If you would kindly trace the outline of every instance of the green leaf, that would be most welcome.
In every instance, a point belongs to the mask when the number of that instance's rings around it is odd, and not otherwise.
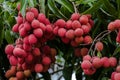
[[[20,11],[23,17],[25,17],[27,4],[28,2],[28,0],[21,0],[21,6]]]
[[[30,7],[34,7],[34,0],[28,0],[29,5]]]
[[[40,7],[40,12],[45,14],[45,0],[39,0],[40,5],[39,9]]]
[[[54,0],[48,0],[48,6],[49,8],[54,14],[55,15],[60,18],[67,19],[67,17],[65,17],[57,7],[55,4]]]
[[[118,53],[120,52],[120,45],[118,46],[117,47],[114,51],[113,56],[114,56]]]
[[[100,80],[109,80],[109,78],[108,77],[104,77]]]
[[[63,72],[63,76],[65,79],[66,80],[71,80],[73,70],[73,66],[69,67],[64,67]]]
[[[92,7],[91,7],[87,10],[82,13],[82,14],[86,14],[89,13],[89,14],[94,12],[98,10],[99,8],[100,10],[100,6],[101,7],[103,3],[102,0],[97,1]]]
[[[97,54],[98,57],[102,57],[102,55],[100,51],[98,51]]]
[[[65,0],[54,0],[57,2],[68,9],[69,11],[69,12],[73,13],[74,11],[74,7],[73,6],[69,1]]]
[[[3,3],[4,1],[5,0],[0,0],[0,3]]]
[[[108,13],[115,16],[116,15],[116,11],[115,7],[111,4],[109,0],[102,0],[103,4],[104,2],[105,11],[110,12]]]
[[[6,30],[5,33],[5,38],[8,43],[14,43],[13,36],[12,38],[11,31],[10,30]]]
[[[119,14],[118,16],[120,19],[120,0],[116,0],[118,13]]]

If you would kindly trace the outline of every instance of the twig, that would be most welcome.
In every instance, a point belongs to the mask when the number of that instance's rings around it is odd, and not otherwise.
[[[78,13],[76,6],[74,2],[72,2],[75,12],[76,13]]]

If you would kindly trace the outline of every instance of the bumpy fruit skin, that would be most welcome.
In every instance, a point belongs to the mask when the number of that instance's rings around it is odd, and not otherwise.
[[[115,26],[115,22],[111,22],[109,23],[107,28],[109,29],[107,30],[114,31],[116,29]]]
[[[82,36],[80,37],[75,37],[75,42],[78,44],[82,43],[84,39]]]
[[[42,29],[38,28],[36,30],[35,28],[33,32],[34,34],[37,38],[41,38],[43,36],[43,32]]]
[[[30,44],[36,44],[37,43],[37,39],[34,34],[30,34],[28,38]]]
[[[36,64],[35,67],[35,72],[39,73],[43,71],[43,65],[41,64]]]
[[[25,44],[24,42],[23,47],[23,49],[26,51],[31,51],[32,47],[30,44]]]
[[[32,52],[33,55],[36,56],[40,56],[41,54],[40,49],[38,48],[34,48]]]
[[[83,56],[87,55],[88,51],[88,48],[81,48],[81,51],[80,52],[82,56]]]
[[[83,69],[84,73],[84,74],[89,75],[93,75],[96,71],[97,70],[93,67],[89,69]]]
[[[80,57],[81,55],[81,49],[80,48],[76,48],[74,51],[74,53],[76,57]]]
[[[67,38],[72,40],[75,36],[74,32],[75,31],[71,29],[67,31],[65,35],[66,37]]]
[[[93,66],[96,68],[100,68],[102,65],[100,58],[96,57],[95,57],[92,62]]]
[[[120,73],[116,73],[114,76],[114,79],[116,80],[120,80]]]
[[[16,66],[18,63],[18,61],[16,57],[15,56],[11,56],[9,60],[11,65],[14,66]]]
[[[40,28],[44,31],[46,31],[46,26],[42,23],[40,23]]]
[[[23,37],[27,36],[27,32],[24,27],[20,29],[19,32],[20,36]]]
[[[12,28],[12,31],[15,32],[20,32],[18,31],[19,25],[20,24],[15,24]]]
[[[58,30],[58,34],[60,37],[64,37],[66,33],[66,29],[64,28],[59,28]]]
[[[87,55],[83,57],[83,62],[85,60],[89,60],[90,61],[92,59],[90,55]]]
[[[61,28],[64,28],[66,23],[63,19],[58,19],[55,23],[55,25]]]
[[[12,55],[13,54],[14,46],[11,44],[10,44],[6,46],[5,49],[5,53],[9,55]]]
[[[120,66],[119,64],[116,68],[116,72],[120,72]]]
[[[79,37],[83,35],[84,33],[82,29],[81,28],[77,28],[76,30],[75,28],[74,34],[75,32],[75,36]]]
[[[19,16],[17,18],[17,24],[19,24],[23,23],[23,18]]]
[[[43,57],[42,62],[44,65],[50,65],[51,63],[51,59],[50,58],[46,56],[47,57]]]
[[[51,33],[52,33],[53,29],[52,25],[46,25],[46,32]]]
[[[87,16],[86,15],[82,15],[79,20],[81,24],[87,24],[89,20]]]
[[[26,37],[23,38],[23,43],[28,44],[29,44],[29,40],[27,35]]]
[[[30,77],[31,75],[31,71],[29,70],[25,70],[24,73],[25,77]]]
[[[71,29],[72,27],[72,22],[73,21],[69,20],[66,22],[66,24],[65,28],[67,29]]]
[[[30,11],[34,13],[35,18],[37,18],[39,13],[37,9],[35,8],[31,8]]]
[[[73,13],[71,16],[71,20],[78,20],[80,18],[80,14],[78,13]]]
[[[90,32],[90,28],[86,25],[82,25],[82,29],[84,33],[84,34],[88,34]]]
[[[68,38],[64,37],[61,38],[61,39],[63,43],[68,44],[70,41]]]
[[[81,25],[79,21],[78,20],[74,20],[72,23],[72,28],[74,29],[78,28],[81,28]]]
[[[102,57],[101,60],[102,65],[105,69],[106,68],[110,67],[110,64],[107,57]]]
[[[8,70],[7,72],[6,70],[5,76],[6,78],[10,78],[12,76],[11,71],[12,70]]]
[[[117,28],[120,28],[120,20],[118,19],[114,21],[115,27],[115,28],[119,29]]]
[[[22,71],[18,71],[16,74],[17,79],[19,79],[17,80],[21,79],[19,80],[24,79],[24,77],[25,77],[23,72]]]
[[[117,64],[117,59],[114,57],[110,57],[108,60],[110,64],[111,67],[115,67]]]
[[[24,27],[26,31],[30,31],[31,30],[31,26],[29,22],[26,21],[24,24]]]
[[[26,19],[28,22],[32,22],[34,18],[35,17],[33,12],[27,12],[26,15]]]
[[[15,77],[10,77],[9,80],[19,80]]]
[[[91,42],[93,41],[92,38],[88,35],[84,37],[84,43],[87,44],[93,43]]]
[[[40,26],[40,22],[38,20],[34,19],[31,24],[32,26],[32,28],[39,28]]]
[[[30,64],[34,61],[34,57],[31,53],[29,54],[28,55],[25,59],[25,62],[29,64]]]
[[[111,76],[111,80],[115,80],[114,77],[114,75],[118,72],[112,72]]]
[[[42,13],[41,12],[38,16],[38,18],[37,18],[40,22],[45,23],[46,19],[46,16]]]
[[[59,27],[57,25],[53,30],[54,35],[58,35],[58,31]]]
[[[19,48],[14,48],[13,53],[14,55],[18,57],[22,57],[22,58],[27,56],[27,54],[23,49]]]
[[[82,69],[90,69],[92,66],[91,62],[87,60],[84,60],[81,64]]]
[[[103,49],[103,43],[101,42],[97,42],[95,45],[95,47],[97,50],[98,51],[102,51]]]

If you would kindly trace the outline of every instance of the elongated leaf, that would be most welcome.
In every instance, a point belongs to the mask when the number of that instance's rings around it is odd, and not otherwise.
[[[10,30],[6,30],[5,33],[5,39],[6,39],[8,43],[13,43],[14,41],[12,36],[11,35]]]
[[[114,57],[118,52],[119,54],[120,51],[120,46],[118,46],[115,50],[113,54]]]
[[[71,80],[73,69],[73,67],[64,67],[63,72],[63,76],[65,79],[66,80]]]
[[[116,0],[117,4],[117,8],[119,16],[118,14],[119,19],[120,17],[120,0]]]
[[[102,0],[100,0],[94,4],[93,7],[90,8],[81,14],[83,14],[92,13],[96,11],[101,7],[103,3]]]
[[[21,0],[21,6],[20,11],[23,17],[25,17],[26,9],[28,1],[29,0]]]
[[[58,17],[60,18],[67,19],[67,17],[65,17],[57,7],[55,4],[54,0],[48,0],[48,6],[51,11]]]
[[[34,0],[28,0],[29,5],[30,7],[34,7]]]
[[[73,13],[74,11],[74,7],[73,6],[69,1],[65,0],[54,0],[57,2],[68,9],[69,11],[69,12]]]
[[[45,14],[45,0],[39,0],[40,6],[40,12]]]
[[[103,4],[104,2],[104,7],[105,7],[107,12],[110,12],[108,13],[115,16],[116,14],[116,10],[114,6],[108,1],[110,0],[102,0]]]

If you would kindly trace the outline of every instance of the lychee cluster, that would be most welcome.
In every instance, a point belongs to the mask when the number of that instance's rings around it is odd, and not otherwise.
[[[55,48],[52,48],[46,44],[47,41],[53,39],[54,36],[52,30],[53,32],[53,28],[51,23],[50,22],[43,13],[39,13],[37,9],[35,8],[30,8],[26,10],[26,14],[24,19],[20,13],[19,11],[18,16],[16,20],[17,23],[12,27],[12,31],[19,34],[20,36],[20,38],[16,39],[15,44],[8,44],[5,49],[5,53],[6,53],[8,58],[11,65],[15,67],[14,71],[11,69],[6,72],[6,77],[8,78],[12,77],[11,78],[15,77],[19,80],[25,80],[23,79],[27,77],[26,76],[25,71],[27,74],[26,70],[29,70],[29,72],[34,72],[38,73],[47,71],[49,68],[51,63],[55,61],[55,59],[56,53],[57,53]],[[13,72],[15,73],[10,73]]]
[[[105,68],[114,67],[117,65],[117,59],[114,57],[109,57],[111,58],[106,57],[102,57],[102,58],[96,56],[92,57],[89,55],[87,55],[83,57],[83,63],[82,61],[81,66],[82,70],[83,68],[84,74],[89,75],[93,75],[96,71],[98,68],[103,67]]]
[[[119,64],[116,68],[116,71],[112,72],[111,76],[111,80],[120,80],[120,66]]]
[[[117,30],[118,31],[116,39],[117,42],[120,43],[120,19],[116,19],[118,20],[113,21],[108,24],[108,30],[112,31]]]
[[[89,33],[91,29],[93,26],[93,22],[91,18],[91,15],[81,15],[78,13],[73,13],[71,16],[70,20],[66,21],[62,19],[58,19],[54,24],[54,26],[53,33],[61,38],[62,41],[67,44],[68,43],[69,43],[74,47],[75,47],[82,43],[88,44],[92,43],[92,39],[90,35],[89,37]]]

